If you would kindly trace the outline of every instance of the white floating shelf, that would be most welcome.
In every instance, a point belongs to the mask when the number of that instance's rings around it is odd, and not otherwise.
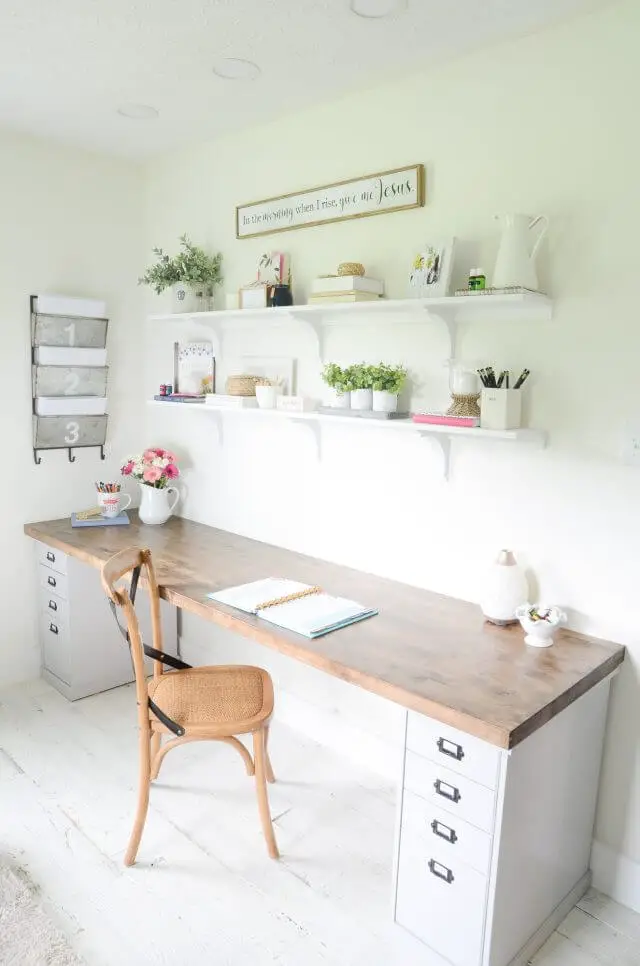
[[[484,321],[531,322],[550,320],[552,316],[552,300],[542,293],[526,292],[488,295],[451,296],[439,298],[385,299],[364,302],[299,305],[284,307],[154,315],[150,316],[150,321],[193,321],[212,327],[218,339],[218,351],[221,356],[223,330],[246,324],[282,323],[293,320],[309,327],[316,336],[320,358],[324,358],[324,339],[327,326],[341,324],[366,324],[397,321],[419,324],[437,321],[445,324],[449,333],[451,347],[450,356],[455,359],[458,324]]]
[[[311,412],[299,413],[255,408],[237,409],[225,408],[199,403],[184,403],[155,400],[148,400],[149,405],[173,410],[180,409],[190,412],[206,413],[215,420],[219,443],[223,442],[223,417],[293,421],[307,424],[312,431],[316,441],[319,455],[321,442],[320,429],[322,425],[346,425],[358,431],[366,427],[395,435],[409,435],[415,438],[433,438],[439,445],[443,453],[445,479],[449,477],[451,440],[461,437],[478,441],[526,444],[536,448],[545,448],[547,441],[546,431],[526,428],[507,430],[488,430],[477,427],[444,426],[416,423],[411,419],[385,420]]]

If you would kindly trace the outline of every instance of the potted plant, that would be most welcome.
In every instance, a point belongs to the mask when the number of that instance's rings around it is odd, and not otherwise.
[[[405,384],[407,376],[407,370],[402,366],[391,366],[381,362],[380,366],[372,367],[372,407],[375,412],[396,412],[398,405],[398,397]]]
[[[154,248],[153,252],[158,259],[137,282],[149,285],[160,295],[167,288],[173,287],[176,312],[189,312],[209,309],[215,287],[221,284],[223,278],[221,268],[222,254],[209,255],[202,249],[192,244],[187,235],[183,234],[180,238],[181,251],[171,257],[160,248]]]
[[[180,492],[169,483],[177,478],[180,474],[174,454],[161,448],[149,448],[142,453],[129,457],[121,469],[122,475],[135,480],[140,484],[141,500],[139,511],[140,522],[150,525],[164,524],[172,514],[180,498]],[[169,502],[169,494],[173,494],[173,501]]]
[[[351,393],[350,400],[351,408],[359,410],[372,410],[373,367],[361,363],[350,366],[347,370],[347,376]]]
[[[322,374],[322,378],[331,391],[328,402],[331,407],[346,409],[350,408],[350,394],[351,384],[348,369],[344,369],[334,363],[328,363],[325,367]]]

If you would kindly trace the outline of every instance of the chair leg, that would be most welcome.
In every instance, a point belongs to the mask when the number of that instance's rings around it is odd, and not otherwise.
[[[267,792],[265,758],[266,760],[264,729],[253,733],[253,744],[255,768],[255,774],[259,813],[263,832],[266,841],[269,856],[274,859],[279,858],[279,854],[273,829]]]
[[[150,762],[151,740],[148,727],[146,729],[140,728],[140,765],[139,782],[138,805],[133,828],[124,859],[124,865],[129,866],[134,864],[145,823],[148,809],[150,785]]]
[[[151,759],[150,763],[151,767],[150,776],[150,780],[155,780],[158,776],[162,759],[163,758],[158,759],[161,746],[161,734],[158,732],[152,732],[150,750]]]
[[[265,766],[266,781],[270,783],[275,783],[275,778],[268,750],[268,744],[270,729],[269,725],[266,725],[264,729]]]

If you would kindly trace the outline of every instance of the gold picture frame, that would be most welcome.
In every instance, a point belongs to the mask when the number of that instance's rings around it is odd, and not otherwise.
[[[366,175],[272,197],[236,206],[235,220],[236,238],[240,240],[270,234],[416,208],[425,206],[425,169],[423,164],[415,164]],[[323,194],[324,198],[315,198],[316,209],[326,212],[327,216],[314,220],[300,220],[293,224],[276,224],[262,230],[252,231],[247,229],[259,226],[263,219],[275,222],[305,217],[313,210],[313,197]],[[350,205],[367,209],[332,215],[333,209],[343,211]],[[274,212],[267,211],[250,213],[251,209],[258,209],[273,205]],[[301,199],[295,209],[286,203],[295,198]],[[345,189],[353,185],[352,193],[336,192],[335,189]],[[392,191],[391,202],[398,195],[398,204],[389,203],[388,191]],[[412,195],[416,195],[407,203],[405,198]],[[398,175],[405,176],[404,180],[393,178]],[[248,223],[241,226],[241,217]],[[374,199],[379,194],[377,205]]]

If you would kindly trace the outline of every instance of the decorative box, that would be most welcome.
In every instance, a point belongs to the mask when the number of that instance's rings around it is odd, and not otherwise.
[[[290,412],[314,412],[317,408],[317,400],[299,395],[278,395],[276,402],[276,409],[281,411]]]
[[[503,430],[519,428],[521,424],[522,415],[521,411],[522,391],[518,389],[485,388],[481,394],[480,407],[481,411],[480,426],[484,429]]]

